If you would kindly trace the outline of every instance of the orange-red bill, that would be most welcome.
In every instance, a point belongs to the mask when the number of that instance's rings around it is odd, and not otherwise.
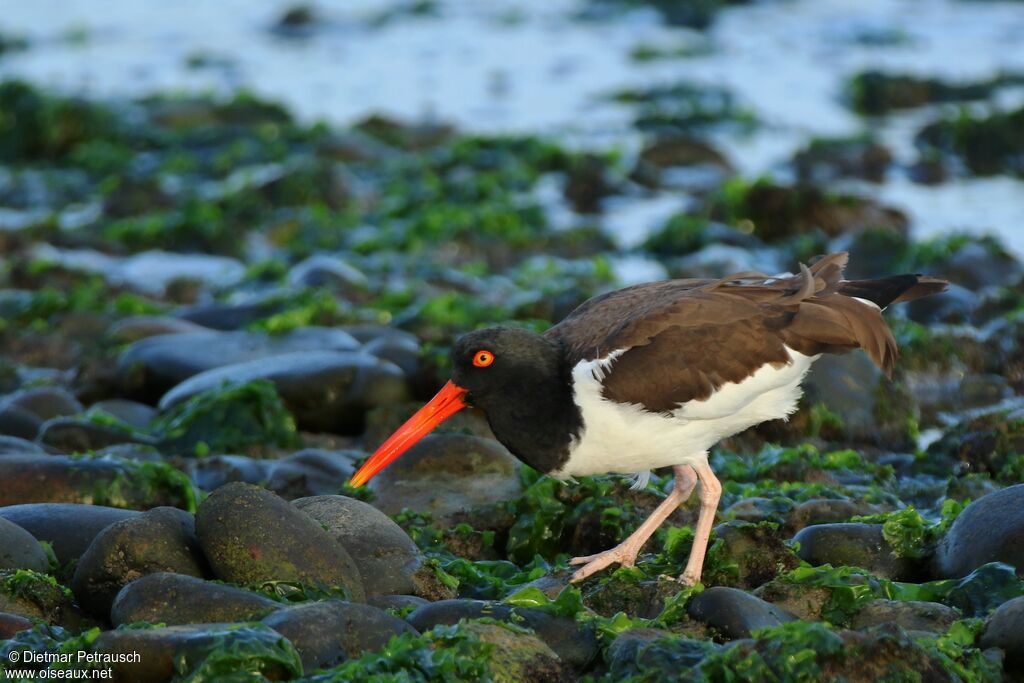
[[[413,445],[449,417],[466,406],[464,399],[467,390],[449,381],[434,397],[389,437],[352,477],[349,484],[355,487],[363,485],[406,451]]]

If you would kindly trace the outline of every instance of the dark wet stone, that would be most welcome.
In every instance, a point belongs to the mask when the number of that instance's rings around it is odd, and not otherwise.
[[[651,188],[666,185],[673,186],[673,169],[699,167],[712,171],[712,176],[719,179],[734,172],[733,167],[725,156],[706,141],[691,136],[669,136],[654,140],[642,149],[630,177],[636,181]]]
[[[42,424],[42,420],[35,414],[23,408],[12,405],[2,405],[0,409],[0,434],[28,440],[35,439]]]
[[[365,594],[358,568],[350,555],[320,524],[273,493],[249,484],[232,483],[215,490],[200,506],[196,516],[196,526],[200,544],[216,576],[223,580],[245,585],[269,581],[295,581],[314,586],[343,587],[354,601],[364,602]]]
[[[352,351],[358,348],[358,342],[346,333],[336,329],[310,327],[275,336],[246,332],[225,332],[209,331],[148,337],[133,344],[119,358],[118,364],[122,385],[129,396],[153,403],[170,389],[191,377],[215,369],[290,353],[320,351]]]
[[[1004,651],[1006,656],[1005,663],[1008,671],[1024,672],[1024,597],[1018,597],[1004,603],[993,612],[988,618],[979,643],[982,648],[998,647]]]
[[[139,516],[140,512],[136,511],[95,505],[60,503],[39,503],[0,507],[0,517],[14,523],[30,532],[36,539],[50,543],[58,560],[62,565],[79,558],[86,550],[97,535],[108,526],[119,521]]]
[[[84,419],[72,417],[62,417],[49,420],[41,426],[38,435],[38,440],[44,444],[68,453],[82,453],[99,450],[114,445],[128,443],[155,445],[155,440],[143,434],[135,433]]]
[[[878,183],[883,181],[887,171],[892,162],[892,154],[885,146],[866,138],[850,138],[846,139],[815,139],[809,145],[794,156],[793,161],[798,183],[825,183],[844,178],[859,178]]]
[[[93,644],[93,652],[114,655],[135,655],[123,658],[129,661],[112,664],[115,680],[136,683],[169,683],[179,670],[188,671],[202,662],[213,649],[231,649],[234,643],[242,644],[256,640],[265,643],[265,649],[270,650],[284,638],[277,632],[265,627],[255,628],[251,625],[241,627],[237,624],[200,624],[196,625],[177,625],[151,629],[112,630],[101,633]],[[299,672],[289,670],[276,661],[265,659],[260,672],[269,680],[287,680]]]
[[[224,381],[243,382],[264,379],[272,381],[285,404],[302,430],[358,434],[363,428],[366,411],[378,405],[402,401],[408,399],[408,389],[401,370],[392,364],[361,352],[311,351],[285,354],[210,370],[194,376],[175,387],[160,400],[160,409],[166,410],[199,393],[219,387]]]
[[[331,536],[347,550],[355,562],[363,579],[363,586],[368,596],[384,594],[409,594],[415,592],[414,577],[423,560],[414,541],[393,521],[386,515],[367,503],[340,495],[321,495],[296,500],[292,503],[323,526]]]
[[[17,437],[0,435],[0,457],[13,454],[46,454],[47,452],[42,446],[32,441]]]
[[[518,476],[519,462],[498,441],[460,434],[440,433],[428,435],[370,481],[369,486],[376,495],[374,505],[387,514],[396,514],[404,508],[433,513],[438,520],[453,513],[520,497],[522,486]]]
[[[296,286],[317,287],[327,287],[341,295],[347,297],[365,292],[369,286],[369,281],[366,275],[358,269],[339,257],[323,254],[316,254],[293,266],[288,274],[288,283]]]
[[[287,308],[287,302],[278,296],[269,296],[265,298],[236,304],[215,302],[198,304],[181,309],[177,313],[182,319],[210,329],[225,331],[238,331],[253,323],[281,312]]]
[[[49,562],[46,553],[32,534],[16,524],[0,517],[0,569],[28,569],[40,572],[45,572],[49,570]]]
[[[98,534],[78,562],[71,585],[79,604],[95,616],[105,619],[109,617],[111,605],[120,590],[129,583],[142,576],[157,572],[170,572],[198,577],[207,576],[208,570],[196,538],[193,514],[173,508],[159,507],[148,511],[140,516],[116,522],[103,530]]]
[[[981,297],[973,291],[953,282],[946,291],[909,302],[906,308],[907,315],[910,319],[923,324],[944,323],[964,323],[970,320],[973,313],[981,305]]]
[[[5,640],[11,638],[17,633],[24,630],[32,628],[34,624],[31,620],[20,615],[12,614],[4,612],[0,612],[0,640]]]
[[[124,586],[117,594],[110,611],[110,619],[114,626],[139,622],[162,623],[170,625],[227,622],[254,621],[281,607],[280,603],[254,592],[231,586],[204,580],[193,576],[158,571],[141,577]]]
[[[170,335],[203,332],[209,332],[210,328],[179,318],[167,316],[136,316],[117,321],[109,328],[108,335],[112,341],[120,344],[135,342],[145,338],[162,335]]]
[[[155,447],[143,444],[128,443],[109,446],[95,452],[95,456],[110,456],[140,462],[163,462],[164,459],[159,450]]]
[[[888,449],[913,448],[907,425],[914,416],[912,402],[884,401],[893,393],[891,385],[865,353],[853,353],[842,355],[825,355],[816,362],[804,381],[806,404],[823,403],[826,408],[842,419],[842,434],[847,440],[883,445]]]
[[[881,507],[864,501],[837,499],[811,499],[796,505],[787,516],[786,527],[794,533],[806,527],[815,525],[832,523],[845,522],[856,516],[865,516],[879,513],[884,511]]]
[[[572,159],[567,170],[563,191],[563,195],[577,213],[586,214],[600,213],[602,200],[618,192],[617,183],[609,176],[609,161],[600,155],[584,153]]]
[[[123,399],[111,399],[93,404],[90,408],[100,410],[113,416],[137,429],[145,430],[157,415],[157,411],[150,406],[139,402]]]
[[[247,456],[233,455],[216,455],[203,458],[190,462],[190,476],[198,487],[206,491],[213,491],[230,482],[243,482],[255,484],[261,483],[266,481],[270,469],[273,465],[273,461],[254,459]]]
[[[382,610],[394,609],[401,610],[411,608],[416,609],[425,605],[430,604],[430,601],[418,596],[412,595],[375,595],[367,598],[367,604]]]
[[[853,618],[850,626],[856,630],[893,622],[908,631],[919,631],[944,634],[953,622],[961,618],[960,612],[955,609],[939,603],[920,601],[903,601],[879,599],[867,603]]]
[[[970,240],[965,242],[943,261],[929,266],[929,273],[936,276],[943,277],[968,289],[976,291],[991,286],[1003,286],[1019,280],[1024,273],[1024,264],[999,245],[979,240]]]
[[[33,414],[43,421],[56,417],[66,416],[76,414],[82,411],[83,407],[76,397],[66,390],[58,387],[37,387],[37,388],[21,390],[6,397],[3,401],[3,406],[16,406]]]
[[[959,578],[990,562],[1003,562],[1017,568],[1018,574],[1024,574],[1024,484],[1018,484],[984,496],[968,505],[954,522],[938,545],[931,565],[936,578]]]
[[[735,564],[737,576],[730,575],[729,580],[744,588],[754,588],[774,578],[779,572],[794,569],[800,565],[800,559],[784,542],[777,527],[770,525],[760,525],[731,520],[714,528],[715,537],[723,541],[723,561]]]
[[[304,497],[331,494],[341,489],[354,473],[353,461],[366,455],[358,451],[330,451],[318,449],[307,449],[277,461],[273,461],[269,468],[265,487],[288,500]]]
[[[776,606],[739,589],[718,586],[707,589],[695,596],[687,605],[687,610],[690,616],[713,627],[727,639],[748,638],[754,630],[772,627],[795,620],[795,616]]]
[[[597,655],[597,639],[592,629],[563,617],[558,617],[536,610],[517,608],[497,602],[478,600],[457,599],[438,601],[422,607],[409,614],[406,620],[422,633],[439,624],[451,625],[462,619],[492,618],[532,629],[562,660],[574,667],[583,668]]]
[[[368,605],[329,600],[292,606],[278,610],[263,618],[262,622],[288,638],[301,655],[304,669],[309,672],[321,667],[327,668],[368,651],[375,651],[384,647],[393,636],[417,632],[408,623],[382,610]]]
[[[148,481],[146,486],[141,485],[144,471],[137,480],[132,474],[128,461],[100,458],[77,458],[56,455],[50,456],[17,455],[0,458],[0,480],[5,483],[0,489],[0,505],[18,505],[34,503],[99,503],[110,502],[120,507],[136,509],[146,509],[161,505],[183,507],[187,504],[186,493],[168,482]]]
[[[420,347],[417,341],[402,336],[383,336],[368,341],[363,348],[364,352],[390,362],[401,368],[406,377],[413,378],[420,372]]]
[[[914,563],[907,559],[897,557],[891,547],[884,539],[881,524],[854,523],[817,524],[803,529],[792,539],[801,545],[797,553],[801,559],[815,566],[830,564],[834,566],[855,566],[867,570],[878,577],[896,580],[907,580],[914,575]]]

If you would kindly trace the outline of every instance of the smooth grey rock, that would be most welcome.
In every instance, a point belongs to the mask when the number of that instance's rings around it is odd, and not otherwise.
[[[49,569],[49,562],[46,553],[35,537],[30,533],[18,525],[0,517],[0,570],[7,569],[26,569],[46,573]]]
[[[276,336],[247,332],[205,331],[147,337],[131,345],[119,358],[118,370],[122,385],[129,395],[149,402],[154,401],[167,391],[189,378],[214,369],[289,353],[321,351],[353,351],[360,345],[353,337],[337,329],[311,327]]]
[[[196,538],[193,515],[185,511],[167,507],[157,507],[139,516],[113,523],[96,536],[77,564],[71,585],[79,604],[95,616],[105,619],[109,617],[111,605],[120,590],[135,579],[156,572],[171,572],[198,577],[207,576],[208,570]]]
[[[68,453],[82,453],[99,450],[114,445],[132,443],[151,445],[156,443],[155,439],[143,434],[131,432],[76,417],[59,417],[46,421],[39,429],[37,440],[41,443]]]
[[[882,533],[882,524],[836,523],[810,526],[801,530],[793,539],[801,545],[797,553],[800,558],[813,565],[831,564],[835,566],[847,565],[860,567],[879,577],[895,580],[907,580],[914,570],[914,563],[908,559],[897,557],[892,548],[885,540]]]
[[[263,617],[262,622],[288,638],[299,652],[306,671],[330,667],[366,652],[378,650],[386,645],[393,636],[417,632],[407,622],[369,605],[330,600],[286,607]]]
[[[157,415],[157,411],[149,405],[125,399],[112,399],[93,404],[92,408],[101,410],[140,430],[145,430]]]
[[[158,572],[141,577],[124,586],[117,595],[111,608],[111,621],[115,626],[139,622],[162,623],[170,625],[227,622],[254,621],[281,607],[281,603],[251,591],[186,575],[166,572]]]
[[[57,559],[62,565],[79,558],[87,549],[97,534],[113,523],[141,515],[138,511],[84,504],[58,503],[35,503],[0,507],[0,517],[14,523],[30,532],[36,539],[50,543]]]
[[[42,422],[52,418],[77,414],[84,409],[76,397],[66,390],[59,387],[37,387],[29,389],[24,389],[7,396],[1,403],[5,406],[16,406],[37,416]]]
[[[331,494],[341,489],[355,472],[354,461],[366,455],[358,451],[330,451],[319,449],[305,449],[280,460],[273,461],[268,470],[266,488],[289,500],[309,496]]]
[[[1002,649],[1006,655],[1005,663],[1008,670],[1015,671],[1019,673],[1024,672],[1024,597],[1017,597],[1002,604],[987,619],[985,629],[980,638],[980,646],[984,648],[997,647]]]
[[[718,586],[707,589],[696,595],[687,605],[687,610],[690,616],[712,627],[730,639],[749,638],[752,632],[759,629],[777,626],[798,618],[785,610],[740,589]]]
[[[953,608],[939,603],[920,601],[905,601],[878,599],[867,603],[852,619],[851,628],[862,629],[883,624],[894,623],[906,630],[939,633],[945,633],[951,624],[961,618],[960,612]]]
[[[517,498],[522,495],[522,486],[518,474],[519,461],[497,441],[463,434],[439,433],[426,436],[370,481],[368,486],[376,495],[373,505],[387,514],[398,514],[403,508],[432,513],[438,520],[445,520],[452,514],[479,506]]]
[[[7,436],[30,440],[35,440],[43,421],[35,414],[25,409],[15,405],[1,405],[0,410],[0,433]]]
[[[194,376],[176,386],[160,400],[160,410],[165,411],[201,392],[219,387],[225,382],[247,382],[260,379],[272,381],[286,406],[292,412],[301,430],[353,434],[362,432],[366,412],[376,406],[407,400],[409,393],[403,374],[397,366],[367,354],[353,352],[309,351],[297,353],[290,353],[213,369]]]
[[[358,566],[367,596],[387,594],[409,594],[415,591],[413,576],[422,563],[420,552],[413,540],[393,521],[386,515],[367,503],[340,495],[323,495],[295,500],[292,504],[321,524],[335,540],[345,547]]]
[[[196,527],[200,544],[216,576],[220,579],[244,585],[276,580],[295,581],[314,586],[343,587],[353,601],[365,602],[365,593],[357,565],[345,549],[312,518],[269,491],[246,483],[230,483],[216,490],[201,504],[196,515]]]
[[[986,495],[968,505],[953,523],[937,547],[932,564],[932,570],[937,578],[959,578],[990,562],[1003,562],[1015,567],[1019,575],[1024,574],[1024,484],[1018,484]]]

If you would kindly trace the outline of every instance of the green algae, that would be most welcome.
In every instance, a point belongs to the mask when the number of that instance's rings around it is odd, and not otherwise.
[[[203,392],[172,408],[158,417],[150,427],[150,433],[160,440],[161,447],[177,452],[205,453],[213,450],[221,452],[238,452],[272,446],[284,448],[297,446],[298,438],[294,418],[285,407],[272,382],[264,379],[245,383],[227,383],[220,387]]]
[[[345,663],[304,679],[304,683],[374,683],[378,681],[392,681],[396,683],[435,683],[461,681],[488,681],[493,679],[488,663],[496,647],[482,640],[465,622],[449,626],[438,626],[421,635],[408,633],[393,637],[386,646],[377,652],[366,653]]]
[[[986,116],[975,115],[965,108],[957,115],[942,119],[924,128],[917,136],[916,143],[927,152],[950,155],[962,161],[970,172],[979,175],[1009,174],[1024,177],[1024,164],[1021,160],[1024,153],[1024,107],[1008,112],[998,111]]]
[[[931,104],[987,99],[998,88],[1022,83],[1022,76],[1004,73],[992,78],[974,82],[952,83],[933,78],[924,78],[903,74],[892,74],[874,70],[868,70],[854,75],[846,84],[846,91],[849,104],[856,112],[866,115],[882,115],[894,110],[912,109]]]
[[[175,681],[182,683],[204,683],[210,681],[225,682],[263,680],[269,677],[275,680],[296,678],[304,674],[299,654],[291,642],[267,626],[255,623],[242,625],[227,631],[213,634],[202,643],[201,647],[188,646],[175,655],[173,663],[176,674]]]

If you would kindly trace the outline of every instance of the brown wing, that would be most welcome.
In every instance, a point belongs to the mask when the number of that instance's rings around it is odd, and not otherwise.
[[[862,348],[888,373],[896,357],[896,343],[878,308],[840,293],[847,253],[828,254],[794,277],[773,278],[757,273],[740,273],[718,280],[677,280],[636,286],[587,301],[545,335],[563,343],[571,364],[602,357],[613,351],[624,349],[604,379],[604,396],[614,401],[636,403],[656,412],[669,410],[684,402],[706,398],[724,383],[741,381],[766,363],[784,364],[790,361],[786,346],[808,355]],[[914,287],[917,279],[912,275],[905,288]]]

